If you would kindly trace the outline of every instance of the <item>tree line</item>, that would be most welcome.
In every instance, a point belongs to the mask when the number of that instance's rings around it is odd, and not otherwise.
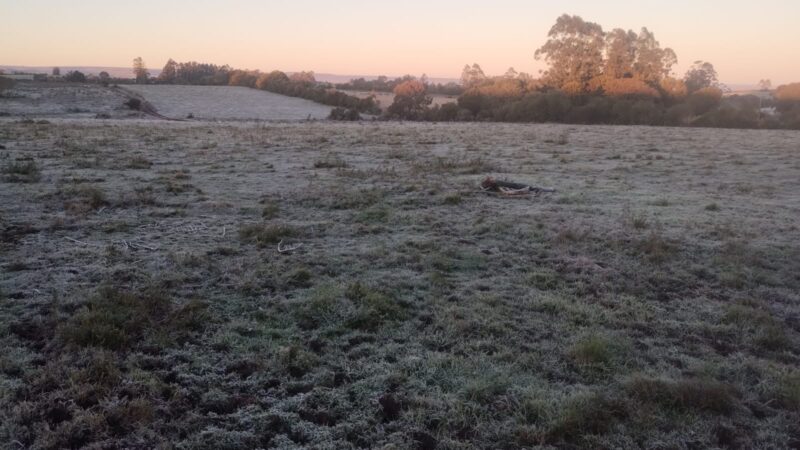
[[[204,63],[168,61],[158,77],[151,78],[141,57],[134,60],[133,70],[137,83],[220,85],[244,86],[306,99],[336,107],[331,118],[346,120],[359,119],[359,113],[381,114],[374,97],[359,98],[342,91],[394,92],[394,102],[381,115],[386,119],[448,121],[562,122],[580,124],[627,124],[753,128],[781,128],[800,129],[800,83],[780,86],[769,95],[726,95],[712,63],[697,60],[682,77],[675,76],[672,69],[677,63],[677,55],[672,49],[661,46],[654,33],[644,27],[638,31],[618,29],[604,31],[601,25],[565,14],[559,17],[547,35],[547,40],[535,53],[535,58],[545,61],[548,66],[539,78],[511,69],[500,76],[487,76],[477,63],[463,67],[460,83],[432,84],[424,75],[419,78],[408,75],[392,79],[384,76],[371,80],[360,78],[336,85],[318,82],[312,72],[286,73],[278,71],[266,73]],[[458,96],[457,102],[433,106],[432,95]],[[761,80],[758,85],[765,92],[771,89],[770,80]],[[71,79],[83,74],[69,74]]]
[[[395,87],[395,103],[386,110],[387,118],[414,120],[454,121],[563,122],[581,124],[630,124],[751,128],[785,128],[800,129],[800,83],[778,87],[771,99],[753,95],[724,96],[725,87],[720,84],[713,64],[705,61],[696,61],[681,79],[671,73],[678,57],[672,49],[662,47],[652,32],[645,27],[638,31],[615,29],[606,33],[599,24],[586,21],[579,16],[561,15],[548,33],[548,40],[535,52],[535,58],[545,61],[549,66],[539,78],[510,69],[502,76],[488,77],[478,64],[464,66],[461,78],[462,93],[456,103],[432,106],[430,95],[434,93],[422,80],[406,79]],[[769,80],[761,80],[762,89],[769,90]]]
[[[242,86],[294,97],[304,98],[319,103],[361,113],[376,114],[380,112],[374,97],[359,98],[338,90],[331,84],[317,82],[313,72],[301,72],[289,74],[276,70],[268,73],[252,70],[234,69],[227,65],[217,65],[208,63],[188,62],[179,62],[169,59],[157,77],[151,78],[142,58],[135,58],[133,66],[133,72],[137,83],[176,84],[230,86]]]
[[[367,80],[364,78],[353,79],[346,83],[341,83],[335,84],[336,89],[351,91],[385,92],[392,93],[396,87],[408,81],[416,80],[416,78],[410,75],[406,75],[392,79],[386,76],[380,76],[372,80]],[[426,85],[428,93],[435,95],[458,96],[464,92],[463,86],[455,82],[443,83],[430,83],[426,75],[423,74],[420,81]]]

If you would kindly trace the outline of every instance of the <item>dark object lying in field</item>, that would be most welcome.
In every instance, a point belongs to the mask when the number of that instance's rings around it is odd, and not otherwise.
[[[339,107],[332,109],[327,119],[338,121],[357,121],[362,120],[358,110]]]
[[[127,98],[127,101],[122,104],[132,110],[140,112],[160,119],[172,121],[185,121],[181,119],[170,118],[162,115],[157,111],[155,107],[138,94],[122,88],[117,87],[112,89],[114,90]]]
[[[129,98],[127,102],[123,104],[133,110],[137,110],[137,111],[141,110],[142,104],[141,100],[136,98]]]
[[[555,189],[538,187],[518,183],[503,181],[498,181],[491,177],[487,177],[480,185],[481,190],[485,192],[491,192],[506,196],[513,196],[538,195],[542,193],[551,193],[555,192]]]

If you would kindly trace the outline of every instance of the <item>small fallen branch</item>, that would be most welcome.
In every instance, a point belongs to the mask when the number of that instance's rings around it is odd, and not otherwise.
[[[65,237],[65,239],[77,244],[79,244],[85,246],[97,246],[96,244],[92,244],[75,239],[74,239],[70,237]]]
[[[132,248],[133,249],[143,249],[151,251],[155,251],[158,249],[157,248],[139,243],[131,241],[124,241],[128,247]]]
[[[282,246],[283,242],[283,240],[281,240],[278,244],[278,249],[277,247],[278,252],[282,254],[289,253],[298,249],[302,247],[303,245],[302,243],[290,246],[284,247]]]
[[[511,182],[505,181],[498,181],[491,177],[487,177],[481,184],[480,187],[483,192],[496,193],[505,196],[513,197],[531,195],[537,196],[543,193],[552,193],[557,191],[552,188],[546,188]]]

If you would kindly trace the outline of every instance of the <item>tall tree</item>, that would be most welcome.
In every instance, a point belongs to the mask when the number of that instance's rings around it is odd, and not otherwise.
[[[636,77],[653,86],[658,86],[661,80],[670,75],[672,68],[677,62],[677,57],[674,51],[669,48],[661,48],[659,42],[655,39],[655,35],[646,28],[642,28],[636,40],[636,61],[634,65],[634,73]]]
[[[86,82],[87,78],[86,77],[82,72],[76,70],[68,72],[63,78],[65,81],[72,82],[77,82],[82,83]]]
[[[296,82],[312,85],[316,83],[315,75],[313,71],[303,71],[299,72],[296,72],[291,75],[290,78],[291,81]]]
[[[696,61],[693,65],[687,72],[684,78],[684,82],[689,93],[695,92],[701,89],[711,87],[717,87],[718,85],[717,73],[714,67],[711,63],[703,61]]]
[[[481,67],[476,63],[471,66],[467,65],[463,68],[461,78],[461,82],[462,86],[466,89],[470,88],[485,81],[487,78]]]
[[[427,88],[425,84],[418,80],[408,80],[395,87],[394,91],[395,97],[393,102],[387,109],[387,113],[392,117],[402,119],[417,120],[422,118],[426,109],[431,103],[432,99],[427,93]]]
[[[637,41],[638,37],[635,32],[621,29],[615,29],[606,34],[606,60],[604,68],[604,73],[606,77],[615,79],[618,78],[629,78],[633,77],[634,71],[634,67],[637,57]]]
[[[133,60],[133,72],[137,83],[146,83],[149,76],[149,73],[143,60],[141,57],[138,57]]]
[[[536,59],[544,59],[550,66],[544,74],[545,82],[553,87],[575,93],[585,92],[589,91],[590,81],[602,74],[604,62],[603,54],[605,43],[605,35],[601,26],[595,23],[584,21],[580,16],[571,16],[565,14],[558,18],[556,23],[550,30],[548,34],[549,40],[535,52]]]
[[[510,79],[515,79],[519,77],[519,73],[512,67],[508,67],[510,68],[504,73],[503,78]]]
[[[101,71],[98,75],[98,79],[101,84],[101,85],[106,86],[109,84],[110,79],[110,75],[109,73],[105,71]]]
[[[768,91],[772,88],[772,84],[771,80],[767,79],[763,79],[759,81],[758,86],[759,86],[759,90],[764,91]]]
[[[165,65],[158,77],[158,81],[165,83],[174,83],[177,77],[177,73],[178,65],[174,60],[170,58]]]

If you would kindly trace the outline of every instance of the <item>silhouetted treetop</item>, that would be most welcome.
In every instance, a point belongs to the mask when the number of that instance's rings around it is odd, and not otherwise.
[[[719,84],[717,77],[717,73],[714,67],[711,63],[704,61],[696,61],[687,72],[684,78],[684,82],[687,88],[690,93],[706,88],[717,87]]]

